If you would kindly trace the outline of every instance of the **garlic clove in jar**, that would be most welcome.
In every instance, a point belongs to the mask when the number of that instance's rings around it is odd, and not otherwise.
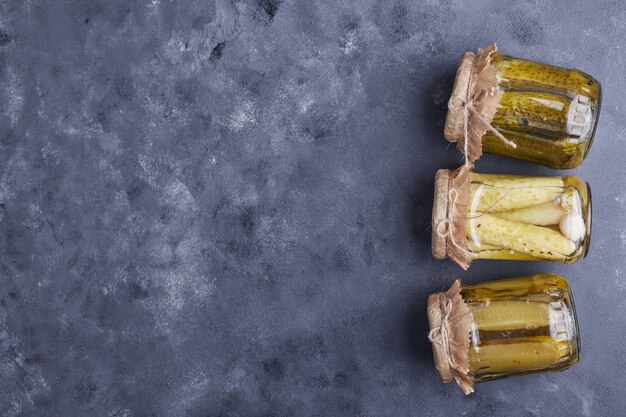
[[[582,203],[580,195],[578,190],[572,188],[565,191],[556,201],[560,203],[564,210],[578,214],[582,214]]]
[[[586,232],[586,227],[583,219],[581,215],[572,213],[563,215],[559,223],[560,230],[563,235],[570,240],[575,242],[581,240],[584,236]]]

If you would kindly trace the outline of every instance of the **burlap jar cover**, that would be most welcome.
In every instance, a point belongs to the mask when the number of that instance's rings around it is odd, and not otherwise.
[[[467,161],[473,162],[482,156],[482,137],[489,130],[505,143],[513,148],[517,147],[514,143],[507,139],[491,125],[501,95],[497,88],[497,70],[491,63],[492,55],[497,52],[497,46],[493,44],[483,49],[479,49],[477,54],[470,52],[465,53],[458,68],[452,94],[448,104],[448,112],[444,129],[444,136],[448,141],[457,143],[457,148],[464,154]]]
[[[435,188],[432,218],[432,252],[435,259],[443,259],[448,258],[459,264],[463,269],[467,270],[471,261],[470,253],[467,248],[466,229],[467,210],[470,198],[470,174],[472,169],[472,165],[465,165],[454,171],[443,169],[438,170],[435,179]]]
[[[444,384],[455,381],[466,395],[474,392],[472,379],[468,376],[469,366],[470,329],[473,318],[470,309],[461,296],[461,282],[457,279],[448,291],[430,295],[427,308],[430,330],[429,338],[432,343],[436,370],[437,369]]]

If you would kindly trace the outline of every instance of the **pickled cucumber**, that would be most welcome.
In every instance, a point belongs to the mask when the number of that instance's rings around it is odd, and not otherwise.
[[[503,279],[471,285],[464,284],[462,287],[462,293],[464,300],[472,306],[477,308],[483,304],[484,299],[491,299],[497,297],[516,298],[521,297],[525,300],[529,299],[531,294],[538,294],[544,302],[552,301],[546,294],[562,293],[567,294],[571,291],[568,283],[563,276],[551,273],[541,273],[526,277],[518,278]]]
[[[485,173],[471,172],[470,177],[471,182],[474,182],[478,183],[490,180],[507,179],[513,180],[525,178],[526,177],[518,175],[500,174],[491,174]]]
[[[586,95],[596,102],[599,98],[600,90],[599,84],[590,76],[580,71],[511,57],[501,54],[494,54],[491,63],[497,68],[498,84],[502,89],[524,91],[544,91],[562,94],[573,98],[576,94]]]
[[[480,331],[510,331],[520,329],[534,329],[542,327],[549,326],[549,319],[548,304],[545,302],[534,302],[519,300],[504,300],[500,301],[490,302],[487,306],[477,309],[473,314],[474,320]]]
[[[568,212],[560,203],[550,202],[525,208],[507,211],[502,211],[494,213],[497,217],[512,221],[540,226],[558,225],[563,215]]]
[[[524,254],[543,259],[565,262],[577,249],[576,244],[558,232],[548,228],[516,222],[499,218],[491,214],[484,214],[476,219],[469,219],[466,229],[466,237],[488,245],[499,246]]]
[[[567,342],[557,342],[549,336],[533,338],[533,341],[526,341],[517,343],[495,344],[485,344],[475,349],[469,348],[470,373],[477,375],[525,372],[536,370],[544,370],[558,367],[563,368],[572,364],[565,364],[569,359],[569,346]]]
[[[482,139],[483,150],[487,152],[511,157],[522,160],[547,166],[556,169],[569,169],[580,165],[586,154],[590,143],[589,141],[585,141],[578,143],[568,143],[569,139],[555,140],[552,138],[547,138],[531,132],[517,132],[502,128],[500,131],[505,137],[516,144],[517,148],[513,150],[491,132],[487,132]]]
[[[479,246],[475,244],[472,240],[468,240],[467,245],[468,243],[468,249],[470,252],[491,251],[498,251],[502,249],[504,248],[501,246],[497,246],[482,244]]]
[[[497,250],[489,249],[484,249],[484,247],[490,245],[483,245],[480,247],[475,246],[471,249],[467,249],[471,251],[470,256],[473,259],[486,259],[501,260],[506,259],[510,260],[527,261],[534,261],[541,260],[541,258],[507,249],[501,249]]]
[[[562,177],[527,177],[521,176],[516,178],[488,179],[484,179],[482,183],[494,187],[510,189],[529,188],[536,188],[553,187],[562,188],[564,184]]]
[[[507,211],[529,207],[554,201],[562,192],[563,182],[561,178],[555,177],[530,177],[532,178],[490,180],[486,180],[481,183],[471,183],[471,190],[470,209],[472,214],[477,211],[483,213],[488,211],[493,212]]]
[[[531,132],[556,138],[563,139],[569,137],[566,131],[568,112],[570,107],[571,99],[562,95],[548,93],[521,91],[507,91],[502,94],[495,116],[492,121],[492,125],[499,130],[503,129],[512,131]]]

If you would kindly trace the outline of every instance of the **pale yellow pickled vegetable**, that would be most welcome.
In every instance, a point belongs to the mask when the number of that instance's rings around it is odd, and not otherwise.
[[[480,173],[476,172],[471,172],[470,177],[471,182],[482,182],[490,180],[512,179],[518,179],[523,178],[518,175],[500,174]]]
[[[522,329],[528,330],[535,329],[540,327],[549,326],[549,319],[548,304],[544,302],[529,301],[521,300],[504,300],[492,302],[482,308],[478,308],[473,314],[474,320],[480,331],[506,331]]]
[[[551,202],[529,207],[515,210],[503,211],[499,211],[494,214],[501,218],[512,221],[541,226],[558,225],[561,219],[567,212],[560,203]]]
[[[527,254],[513,251],[509,249],[505,249],[495,250],[474,249],[470,255],[473,259],[489,259],[500,260],[504,259],[522,261],[536,261],[541,259]]]
[[[471,183],[470,214],[477,212],[507,211],[530,207],[555,201],[562,194],[563,181],[559,178],[548,178],[511,179],[493,180],[494,181],[486,180],[482,183]]]
[[[562,261],[576,250],[576,244],[565,237],[560,233],[549,228],[525,224],[502,219],[490,214],[484,214],[476,219],[470,219],[466,228],[466,236],[472,240],[472,233],[475,239],[482,244],[504,247],[522,253],[544,259]]]
[[[503,249],[503,247],[501,246],[496,246],[484,244],[482,244],[479,246],[474,243],[472,239],[467,241],[468,246],[468,250],[471,252],[488,251],[497,251]]]
[[[520,188],[532,188],[555,187],[562,189],[564,186],[563,178],[559,177],[511,177],[509,178],[502,178],[500,179],[496,178],[492,179],[488,178],[483,180],[483,184],[501,188],[515,189]]]
[[[556,342],[550,337],[536,337],[535,341],[482,345],[477,349],[470,348],[469,352],[470,372],[475,373],[498,373],[527,372],[533,370],[541,370],[555,367],[561,362],[567,359],[569,350],[566,342]]]

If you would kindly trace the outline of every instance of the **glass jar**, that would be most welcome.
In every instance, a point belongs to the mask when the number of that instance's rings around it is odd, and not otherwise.
[[[474,259],[529,260],[544,260],[571,263],[583,258],[588,252],[591,229],[591,195],[589,185],[575,176],[557,177],[537,177],[473,173],[471,165],[465,165],[456,170],[439,169],[435,179],[435,193],[432,222],[432,254],[437,259],[450,258],[466,270]]]
[[[591,197],[589,185],[575,176],[557,177],[540,177],[482,174],[471,172],[470,177],[470,196],[468,206],[465,232],[468,250],[472,259],[535,260],[545,260],[572,263],[587,255],[591,228]]]
[[[493,103],[482,108],[478,105],[471,108],[480,108],[482,120],[474,120],[474,124],[479,124],[477,135],[481,135],[483,151],[541,164],[556,169],[568,169],[576,167],[582,163],[591,145],[597,124],[601,102],[601,85],[597,80],[581,71],[544,64],[500,54],[493,45],[478,52],[478,57],[471,53],[466,54],[462,60],[472,59],[472,63],[484,63],[495,74],[487,85],[476,79],[489,75],[489,71],[472,70],[469,82],[463,82],[458,73],[453,97],[461,96],[475,85],[482,86],[481,94],[493,94]],[[446,138],[456,142],[461,134],[457,128],[456,135],[451,131],[446,120]],[[471,162],[480,156],[470,155]],[[452,98],[450,108],[454,111]],[[472,118],[468,121],[471,130]],[[515,148],[506,142],[512,142]]]
[[[498,378],[532,373],[564,370],[578,362],[580,350],[579,335],[572,293],[565,278],[556,274],[536,274],[530,276],[496,281],[473,285],[462,285],[457,280],[448,292],[430,295],[428,302],[428,313],[436,365],[444,382],[455,380],[467,394],[473,391],[473,384]],[[466,342],[460,344],[454,339],[455,335]]]

